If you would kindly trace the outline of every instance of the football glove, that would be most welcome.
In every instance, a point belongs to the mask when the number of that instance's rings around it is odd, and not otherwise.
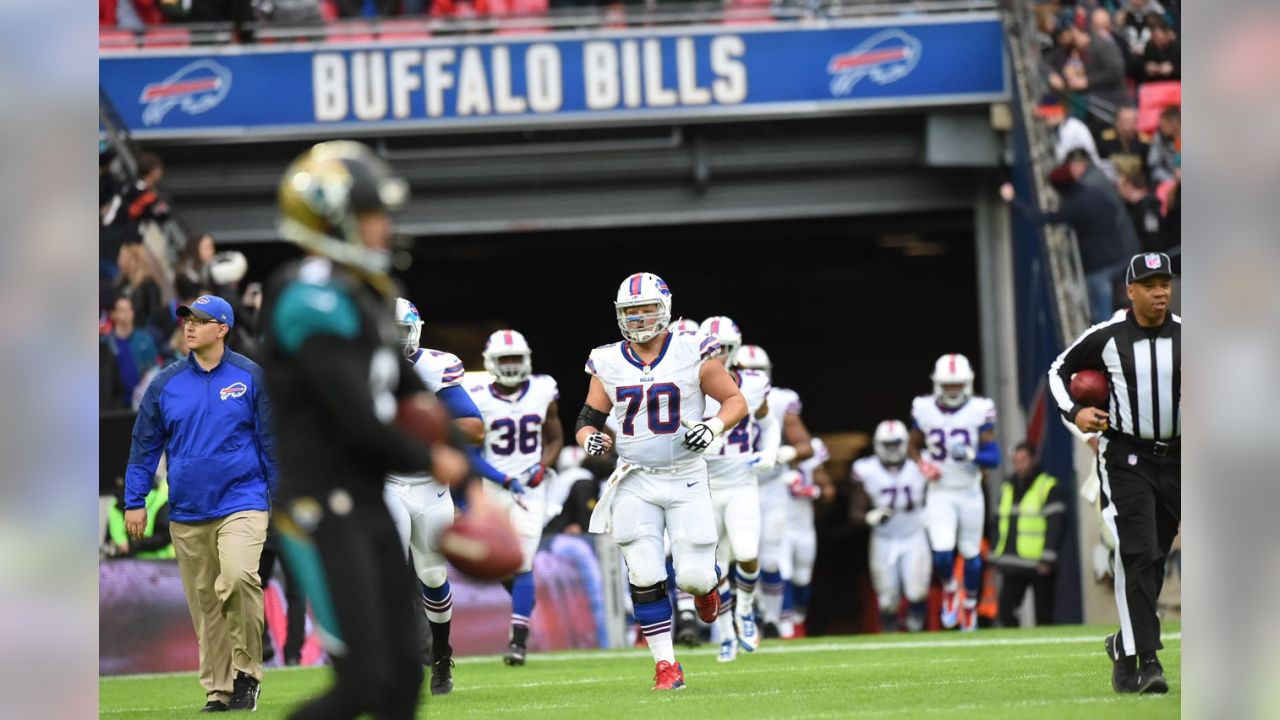
[[[941,473],[937,466],[932,462],[922,458],[918,461],[918,466],[925,478],[930,481],[936,481],[940,479]]]
[[[606,435],[600,431],[587,436],[583,449],[589,455],[597,456],[606,454]]]
[[[724,423],[717,418],[712,418],[706,421],[695,424],[685,421],[681,422],[688,430],[684,437],[683,442],[684,447],[691,451],[701,453],[707,451],[713,442],[724,431]]]
[[[877,507],[866,513],[865,518],[867,524],[873,528],[885,522],[894,515],[894,510],[889,507],[881,506],[883,507]]]
[[[778,460],[778,452],[773,452],[763,451],[754,454],[750,463],[755,472],[761,474],[767,474],[773,471],[777,464]]]
[[[976,455],[974,448],[962,440],[957,439],[950,444],[948,448],[949,457],[953,460],[959,462],[972,462]]]
[[[537,488],[547,477],[549,473],[555,473],[549,470],[541,463],[536,463],[524,471],[521,476],[526,487],[530,489]]]
[[[793,478],[788,485],[788,490],[792,496],[801,499],[814,500],[821,496],[821,488],[815,485],[806,482],[803,474],[796,472]]]

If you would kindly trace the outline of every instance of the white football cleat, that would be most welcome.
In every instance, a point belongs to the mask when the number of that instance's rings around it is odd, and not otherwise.
[[[736,659],[737,649],[737,642],[733,639],[728,639],[720,642],[720,648],[717,660],[720,662],[731,662]]]
[[[749,614],[744,616],[735,614],[735,627],[737,632],[739,643],[742,649],[748,652],[753,652],[758,649],[760,642],[760,637],[758,628],[755,622],[754,614]]]

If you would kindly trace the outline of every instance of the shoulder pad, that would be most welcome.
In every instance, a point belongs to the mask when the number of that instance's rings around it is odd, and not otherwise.
[[[272,328],[278,345],[288,353],[296,352],[307,339],[315,335],[334,335],[349,339],[358,336],[360,326],[358,310],[353,300],[340,288],[332,284],[314,284],[304,281],[298,281],[287,286],[277,300],[272,315]]]

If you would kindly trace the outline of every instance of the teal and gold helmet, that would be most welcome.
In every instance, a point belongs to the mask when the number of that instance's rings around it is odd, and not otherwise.
[[[279,186],[278,201],[281,214],[279,230],[286,239],[299,245],[309,252],[325,256],[341,264],[370,273],[386,274],[392,266],[390,249],[369,248],[362,242],[358,220],[362,214],[391,212],[404,204],[408,194],[406,182],[394,176],[388,165],[363,144],[351,141],[331,141],[315,145],[292,163],[286,171]]]

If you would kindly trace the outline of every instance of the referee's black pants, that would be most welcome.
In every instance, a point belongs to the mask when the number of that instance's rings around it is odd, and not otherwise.
[[[1165,562],[1178,531],[1180,522],[1180,446],[1174,445],[1166,456],[1155,455],[1147,445],[1131,441],[1122,436],[1102,437],[1099,446],[1098,468],[1102,489],[1103,518],[1116,540],[1116,555],[1114,564],[1115,594],[1121,625],[1121,647],[1126,657],[1162,649],[1157,604],[1164,580]]]
[[[326,594],[336,623],[336,632],[346,652],[332,654],[335,683],[328,692],[301,707],[290,716],[294,720],[354,719],[366,713],[380,720],[411,720],[415,714],[423,677],[420,640],[416,628],[419,612],[414,601],[416,588],[393,520],[378,496],[378,504],[357,504],[342,515],[329,511],[308,536],[322,572],[322,587],[317,590]],[[315,611],[319,602],[309,582],[306,587]]]

